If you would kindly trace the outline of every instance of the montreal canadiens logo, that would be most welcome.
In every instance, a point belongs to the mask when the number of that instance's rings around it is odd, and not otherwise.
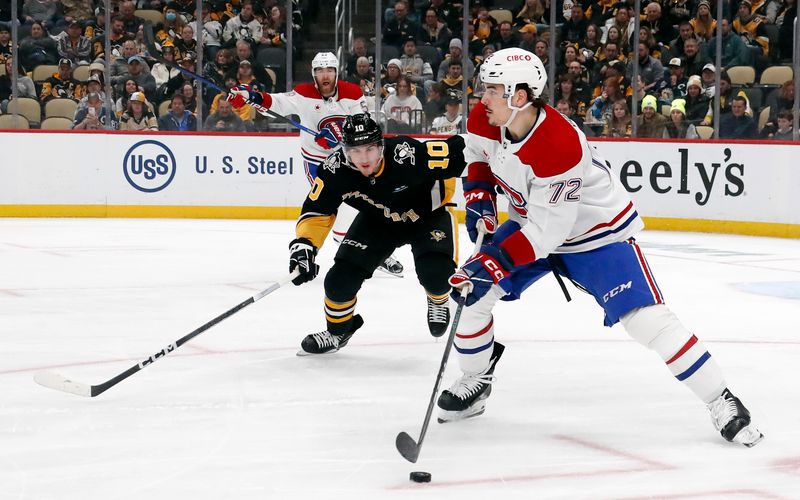
[[[527,202],[523,194],[513,188],[501,178],[494,174],[495,179],[497,183],[507,196],[509,202],[509,206],[515,210],[521,217],[527,217],[528,210],[527,209]]]
[[[325,118],[319,122],[318,126],[318,130],[321,131],[326,128],[330,130],[334,135],[339,142],[343,140],[342,127],[346,117],[342,115],[333,115]]]
[[[137,190],[148,193],[160,191],[169,185],[175,176],[177,164],[174,155],[166,145],[156,140],[144,140],[133,145],[126,153],[123,160],[123,170],[126,180]]]

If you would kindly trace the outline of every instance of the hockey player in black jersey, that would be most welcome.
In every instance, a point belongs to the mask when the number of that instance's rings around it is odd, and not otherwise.
[[[455,270],[457,258],[457,224],[450,202],[455,189],[455,180],[465,168],[463,137],[455,136],[442,140],[421,141],[403,136],[384,139],[380,126],[367,114],[347,116],[343,126],[343,146],[324,161],[305,201],[296,228],[296,239],[290,243],[290,273],[296,269],[301,273],[294,281],[297,286],[315,278],[320,268],[314,261],[318,250],[332,226],[339,206],[344,202],[359,211],[336,253],[334,264],[325,277],[325,310],[327,329],[307,336],[302,342],[299,355],[333,353],[345,346],[355,331],[363,325],[362,316],[355,314],[356,296],[363,283],[395,249],[405,244],[411,244],[418,280],[427,293],[429,330],[437,338],[444,333],[449,322],[449,277]]]

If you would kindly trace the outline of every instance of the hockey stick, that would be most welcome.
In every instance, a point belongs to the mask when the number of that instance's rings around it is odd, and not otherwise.
[[[157,51],[153,42],[152,27],[146,26],[144,30],[147,41],[146,45],[151,58],[168,66],[172,67],[189,76],[200,81],[207,86],[222,93],[228,93],[228,91],[218,85],[213,81],[198,74],[184,68],[177,63],[168,61],[156,55]],[[279,114],[268,108],[252,102],[248,102],[256,111],[263,115],[267,115],[289,124],[300,130],[308,133],[316,137],[319,133],[285,116]]]
[[[430,422],[435,402],[451,350],[453,345],[456,331],[464,305],[464,300],[469,291],[465,287],[461,292],[461,300],[458,305],[452,321],[451,327],[433,390],[428,405],[426,415],[423,422],[419,437],[416,441],[407,433],[403,431],[398,434],[396,438],[396,447],[400,454],[407,460],[412,463],[416,463]],[[472,256],[476,255],[481,247],[485,233],[480,231],[476,240]]]
[[[86,397],[95,397],[170,353],[174,351],[193,338],[233,315],[267,295],[277,290],[299,275],[299,271],[295,271],[277,282],[223,313],[132,367],[110,379],[98,385],[91,385],[71,380],[53,372],[47,371],[37,372],[34,376],[34,381],[45,387],[56,390]]]

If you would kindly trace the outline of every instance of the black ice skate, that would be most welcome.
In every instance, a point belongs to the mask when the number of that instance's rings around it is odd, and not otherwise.
[[[495,379],[493,374],[496,364],[504,350],[504,346],[495,341],[492,355],[487,369],[477,375],[464,375],[460,378],[448,389],[443,391],[438,400],[439,411],[438,422],[443,423],[455,421],[480,415],[484,413],[487,399],[491,393],[492,384]]]
[[[430,297],[427,297],[427,320],[430,332],[433,337],[441,337],[445,332],[450,320],[450,313],[448,301],[437,305]]]
[[[341,334],[330,334],[327,330],[306,336],[301,343],[301,350],[297,352],[298,356],[314,355],[334,353],[346,346],[352,336],[364,323],[360,315],[355,315],[353,319],[351,332]]]
[[[403,265],[391,254],[384,262],[379,265],[378,269],[386,273],[396,277],[403,277],[403,273],[404,269]]]
[[[741,401],[726,388],[721,395],[711,403],[707,405],[715,428],[727,441],[742,444],[748,447],[752,447],[762,440],[764,436],[751,422],[750,414]]]

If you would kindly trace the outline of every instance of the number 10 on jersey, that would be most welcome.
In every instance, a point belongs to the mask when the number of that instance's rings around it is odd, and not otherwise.
[[[449,163],[449,159],[445,158],[449,155],[449,148],[447,142],[443,141],[427,141],[426,143],[428,155],[429,156],[428,165],[429,169],[434,169],[439,168],[446,169]]]

